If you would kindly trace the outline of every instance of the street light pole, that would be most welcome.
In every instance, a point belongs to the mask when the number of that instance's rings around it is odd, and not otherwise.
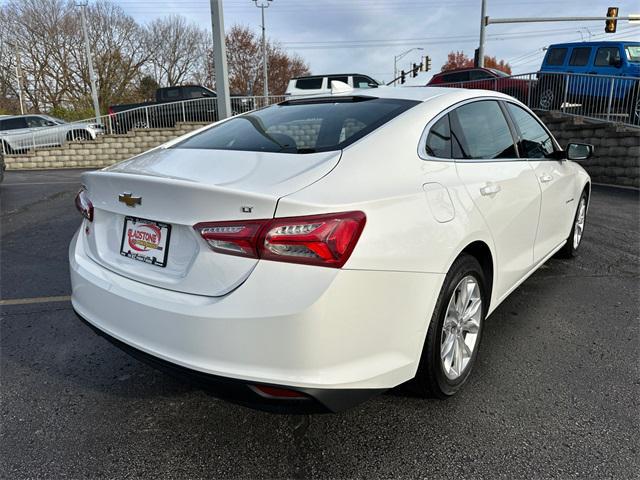
[[[486,4],[486,0],[482,0],[481,5],[481,14],[480,35],[478,53],[478,67],[483,68],[484,66],[484,58],[485,32],[487,23],[486,10],[487,6]]]
[[[394,56],[394,79],[393,83],[395,87],[396,83],[396,80],[398,76],[397,71],[397,61],[401,59],[405,56],[411,52],[415,50],[419,50],[421,51],[425,49],[421,47],[415,47]]]
[[[216,82],[217,104],[219,119],[224,119],[230,116],[232,112],[230,100],[227,61],[222,0],[210,0],[213,41],[214,47],[214,65]]]
[[[85,47],[88,65],[91,88],[96,123],[100,124],[100,109],[96,84],[95,74],[89,40],[89,36],[88,31],[85,12],[87,6],[87,2],[75,4],[81,8],[81,18],[84,37]]]
[[[268,8],[273,0],[253,0],[256,6],[261,9],[262,27],[262,38],[263,60],[264,89],[264,96],[266,100],[269,95],[268,84],[268,56],[266,43],[265,24],[265,9]]]
[[[22,73],[20,53],[18,43],[14,44],[15,49],[16,63],[16,69],[15,67],[18,90],[18,95],[21,113],[24,116],[24,109],[23,90],[22,81],[23,77]]]

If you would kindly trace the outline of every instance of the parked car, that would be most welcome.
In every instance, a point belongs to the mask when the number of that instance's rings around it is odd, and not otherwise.
[[[526,102],[531,83],[526,79],[513,78],[508,74],[500,70],[491,68],[473,68],[464,68],[446,71],[435,74],[427,84],[429,86],[449,86],[465,88],[492,90],[504,93]]]
[[[581,245],[590,193],[590,177],[575,161],[590,157],[592,146],[571,143],[564,151],[543,123],[523,103],[501,93],[464,89],[418,88],[380,88],[364,95],[355,90],[323,97],[294,99],[222,122],[100,171],[84,173],[76,204],[84,219],[69,248],[73,309],[96,331],[139,358],[206,383],[219,396],[260,408],[306,411],[339,411],[408,380],[420,395],[446,397],[457,393],[468,379],[477,356],[485,320],[511,292],[556,253],[571,258]]]
[[[331,81],[339,81],[348,85],[353,88],[376,88],[383,84],[369,76],[361,74],[352,74],[314,75],[292,78],[289,82],[284,96],[299,96],[319,94],[331,94]]]
[[[538,106],[543,109],[558,109],[563,102],[572,103],[589,104],[598,109],[607,109],[609,95],[616,104],[624,106],[630,118],[638,124],[640,120],[640,99],[638,95],[640,88],[640,42],[618,41],[597,41],[556,44],[549,46],[539,73],[539,81]]]
[[[178,122],[213,122],[218,120],[217,93],[205,87],[194,85],[179,86],[159,88],[156,92],[156,101],[140,103],[113,105],[109,107],[108,111],[110,115],[112,130],[116,133],[125,133],[133,128],[162,128],[173,127]],[[233,115],[244,113],[255,108],[254,102],[251,97],[232,95],[231,106]]]
[[[63,120],[43,114],[31,114],[29,115],[10,115],[0,116],[0,148],[5,154],[20,153],[35,148],[40,148],[64,145],[67,141],[82,140],[93,140],[104,131],[103,126],[97,123],[85,122],[69,123]]]

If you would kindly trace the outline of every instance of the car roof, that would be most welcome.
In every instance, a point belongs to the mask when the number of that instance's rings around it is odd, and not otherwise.
[[[294,77],[290,78],[293,80],[309,78],[320,78],[336,76],[357,76],[355,75],[365,76],[370,78],[374,78],[370,75],[361,73],[333,73],[331,74],[308,75]]]
[[[303,97],[311,99],[316,98],[339,97],[349,97],[358,96],[367,97],[412,100],[420,102],[425,102],[437,97],[450,96],[457,101],[461,101],[467,99],[487,97],[497,97],[512,98],[495,91],[475,89],[421,86],[393,87],[380,86],[374,89],[370,88],[364,89],[350,89],[344,92],[329,94],[314,94]]]
[[[548,49],[553,48],[560,48],[583,47],[608,46],[617,46],[622,44],[629,45],[633,45],[640,46],[640,42],[634,41],[591,41],[587,42],[573,42],[561,43],[549,45]]]
[[[436,76],[452,73],[468,71],[475,70],[491,70],[490,68],[482,67],[465,67],[461,68],[458,68],[439,72],[433,75]]]

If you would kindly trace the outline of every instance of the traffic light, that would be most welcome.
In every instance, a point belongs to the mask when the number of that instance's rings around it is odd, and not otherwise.
[[[400,82],[402,84],[404,84],[406,80],[406,74],[404,70],[401,71]]]
[[[607,19],[605,22],[605,33],[615,33],[617,26],[617,19]],[[609,7],[607,11],[607,17],[617,17],[619,9],[618,7]]]
[[[412,78],[413,78],[417,77],[418,73],[419,66],[415,63],[413,63],[413,65],[411,73]]]
[[[431,59],[429,56],[425,56],[423,61],[424,67],[424,71],[430,71],[431,69]]]

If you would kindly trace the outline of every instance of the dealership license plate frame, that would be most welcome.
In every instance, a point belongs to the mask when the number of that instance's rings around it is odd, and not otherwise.
[[[170,244],[171,230],[171,225],[169,224],[153,220],[130,216],[125,216],[124,219],[122,231],[122,237],[120,247],[120,254],[125,257],[151,265],[163,268],[167,266],[168,253]],[[125,242],[127,238],[127,232],[130,222],[132,222],[134,226],[140,223],[154,225],[159,228],[161,233],[165,238],[163,246],[162,244],[163,256],[161,262],[154,256],[145,255],[144,253],[135,253],[130,250],[125,250]],[[166,231],[166,235],[162,233]]]

